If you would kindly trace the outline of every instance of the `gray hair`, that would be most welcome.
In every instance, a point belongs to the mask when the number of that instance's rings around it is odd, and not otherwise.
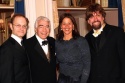
[[[35,29],[38,25],[38,21],[42,20],[48,22],[49,24],[49,29],[51,25],[50,22],[50,21],[47,17],[41,16],[39,16],[36,20],[34,25]]]

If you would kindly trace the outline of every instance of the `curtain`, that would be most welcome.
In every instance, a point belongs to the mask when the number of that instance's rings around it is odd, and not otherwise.
[[[24,15],[25,15],[24,0],[15,0],[14,11],[14,13],[20,13]]]
[[[124,24],[123,22],[123,18],[122,7],[121,0],[117,0],[118,6],[118,26],[122,28],[123,28]]]
[[[124,32],[125,30],[125,0],[122,0],[122,8],[123,18],[124,28]]]

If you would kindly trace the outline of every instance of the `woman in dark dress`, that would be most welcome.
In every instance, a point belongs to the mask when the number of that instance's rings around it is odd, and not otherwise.
[[[55,45],[56,49],[54,50],[56,50],[57,62],[59,65],[59,72],[58,83],[86,83],[89,75],[90,69],[90,53],[88,44],[85,38],[81,36],[80,35],[78,31],[77,26],[75,19],[72,15],[68,13],[65,13],[61,15],[59,21],[58,32]]]

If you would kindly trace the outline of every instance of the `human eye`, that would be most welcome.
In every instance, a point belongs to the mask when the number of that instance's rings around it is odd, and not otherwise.
[[[94,17],[95,16],[90,16],[89,19],[93,19]]]
[[[27,28],[27,25],[24,25],[21,27],[26,28]]]
[[[71,22],[67,24],[71,25],[74,23]]]
[[[19,25],[14,25],[19,28],[22,26],[18,24]]]
[[[62,23],[62,25],[66,25],[66,23]]]
[[[47,25],[46,28],[49,28],[49,25]]]
[[[37,26],[41,28],[44,26],[42,25]]]
[[[97,14],[97,17],[101,17],[101,14]]]

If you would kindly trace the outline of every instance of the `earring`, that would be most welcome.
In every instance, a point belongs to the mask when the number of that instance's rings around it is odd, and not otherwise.
[[[74,24],[73,26],[73,31],[74,29]]]

